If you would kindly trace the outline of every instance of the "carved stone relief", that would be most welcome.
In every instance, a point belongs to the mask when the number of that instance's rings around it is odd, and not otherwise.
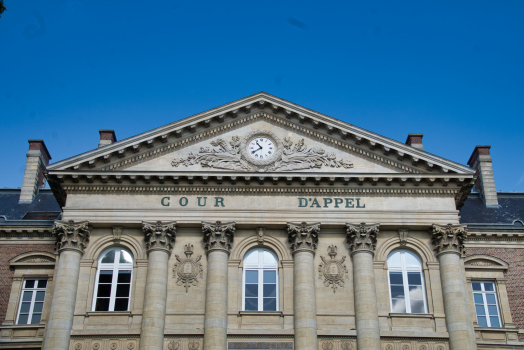
[[[461,255],[465,253],[465,249],[464,244],[467,238],[467,229],[466,225],[454,225],[450,224],[443,226],[434,224],[431,231],[432,238],[432,242],[436,248],[434,250],[439,254],[446,251],[454,251],[460,253]]]
[[[363,223],[359,224],[354,224],[346,223],[347,233],[347,241],[350,245],[349,247],[351,252],[359,250],[368,250],[374,252],[376,248],[377,241],[377,237],[379,233],[379,224],[367,224]]]
[[[174,266],[173,273],[173,277],[177,279],[176,284],[179,286],[184,286],[187,294],[190,285],[198,286],[198,277],[203,278],[203,270],[202,265],[200,262],[202,256],[200,255],[194,259],[191,258],[194,249],[192,244],[187,244],[184,251],[186,258],[181,258],[177,255],[175,255],[177,261]]]
[[[335,259],[337,252],[337,246],[331,245],[328,249],[328,254],[331,259],[327,259],[322,256],[320,256],[322,263],[320,264],[318,269],[319,273],[319,279],[324,278],[324,286],[332,288],[335,294],[337,287],[344,287],[345,284],[344,280],[349,280],[348,273],[348,269],[344,263],[346,258],[344,255],[341,259]]]
[[[287,225],[288,236],[288,240],[291,244],[291,249],[293,253],[302,250],[308,250],[313,252],[316,250],[318,243],[318,235],[320,231],[320,223],[315,223],[309,224],[305,222],[298,224],[288,222]]]
[[[146,246],[148,252],[152,250],[165,250],[171,253],[176,236],[176,222],[169,222],[163,223],[160,221],[150,222],[142,221],[143,226],[142,229],[145,234]]]
[[[58,251],[65,249],[73,249],[78,250],[83,253],[84,250],[87,246],[89,239],[90,234],[88,226],[88,221],[85,221],[76,223],[72,220],[66,221],[62,221],[56,220],[53,229],[53,233],[57,238],[56,247]]]
[[[233,240],[235,229],[235,222],[226,222],[222,223],[221,221],[212,222],[208,222],[202,221],[202,229],[204,236],[205,247],[207,251],[218,249],[225,250],[228,252],[230,252]]]

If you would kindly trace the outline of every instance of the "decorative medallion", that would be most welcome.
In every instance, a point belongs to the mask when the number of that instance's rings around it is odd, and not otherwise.
[[[77,350],[81,350],[82,348],[82,344],[80,343],[76,343],[74,349]]]
[[[409,350],[410,348],[410,346],[406,344],[402,346],[402,350]]]
[[[195,340],[196,341],[190,341],[192,340],[188,341],[188,349],[191,350],[198,350],[200,345],[200,342]]]
[[[199,261],[201,260],[202,256],[200,255],[194,259],[191,258],[194,248],[192,244],[187,244],[184,251],[186,258],[181,258],[177,255],[175,255],[177,261],[174,266],[173,273],[173,277],[177,279],[176,284],[179,286],[184,286],[187,294],[190,285],[198,286],[198,275],[202,280],[203,276],[203,270],[202,265]]]
[[[325,350],[333,350],[334,346],[333,342],[331,341],[326,341],[322,343],[322,349]]]
[[[173,340],[168,343],[168,349],[171,350],[178,350],[180,347],[180,341],[177,341]]]
[[[337,252],[337,247],[333,245],[328,247],[328,254],[331,259],[327,259],[322,256],[320,256],[322,263],[320,264],[318,269],[319,273],[319,279],[323,279],[321,278],[324,277],[324,285],[327,287],[331,286],[333,289],[334,294],[338,287],[344,287],[345,282],[344,281],[345,279],[349,279],[347,267],[344,263],[346,256],[344,256],[340,259],[335,259]]]
[[[118,348],[118,344],[116,343],[111,343],[110,345],[110,349],[112,350],[116,350]]]
[[[100,348],[100,343],[94,343],[92,347],[93,349],[94,350],[99,350]]]
[[[393,345],[392,344],[388,344],[385,346],[385,350],[393,350]]]
[[[128,343],[127,347],[129,350],[133,350],[135,348],[135,344],[131,342],[129,343]]]
[[[348,169],[353,167],[352,162],[345,159],[337,160],[335,153],[327,153],[323,148],[306,146],[303,139],[294,144],[290,137],[285,137],[283,141],[271,132],[266,130],[256,130],[241,138],[233,135],[229,144],[223,138],[210,142],[213,147],[201,147],[198,153],[191,152],[186,158],[174,159],[171,164],[174,168],[180,165],[189,166],[199,164],[204,167],[232,170],[255,171],[289,171],[318,168],[325,166],[336,168],[344,168]]]
[[[353,347],[351,343],[346,341],[342,342],[341,341],[341,346],[342,350],[352,350]]]

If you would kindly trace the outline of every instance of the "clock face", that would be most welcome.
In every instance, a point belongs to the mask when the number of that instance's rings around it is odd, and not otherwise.
[[[247,152],[249,156],[253,159],[258,160],[266,160],[272,158],[276,152],[276,148],[275,144],[272,139],[265,136],[258,136],[251,140],[247,146]]]

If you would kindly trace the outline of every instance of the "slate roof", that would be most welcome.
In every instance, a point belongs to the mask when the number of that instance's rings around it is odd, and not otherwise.
[[[481,198],[479,193],[471,193],[468,197],[460,211],[460,222],[463,224],[500,224],[513,225],[515,220],[521,220],[524,224],[524,192],[498,192],[497,195],[498,196],[499,208],[487,208]]]
[[[52,221],[60,215],[61,209],[56,200],[50,188],[39,189],[39,192],[31,204],[18,204],[21,188],[0,188],[0,224],[6,224],[10,221],[28,222],[27,223],[38,221],[43,222]]]

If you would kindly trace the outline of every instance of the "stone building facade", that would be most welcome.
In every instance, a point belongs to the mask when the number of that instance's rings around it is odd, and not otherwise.
[[[31,140],[22,189],[0,189],[0,349],[125,349],[214,350],[223,349],[372,350],[524,349],[523,194],[496,193],[489,146],[476,146],[467,167],[424,151],[421,134],[410,134],[403,144],[262,92],[118,142],[113,130],[101,130],[99,148],[49,165],[51,157],[42,140]],[[45,176],[50,188],[42,188]]]

